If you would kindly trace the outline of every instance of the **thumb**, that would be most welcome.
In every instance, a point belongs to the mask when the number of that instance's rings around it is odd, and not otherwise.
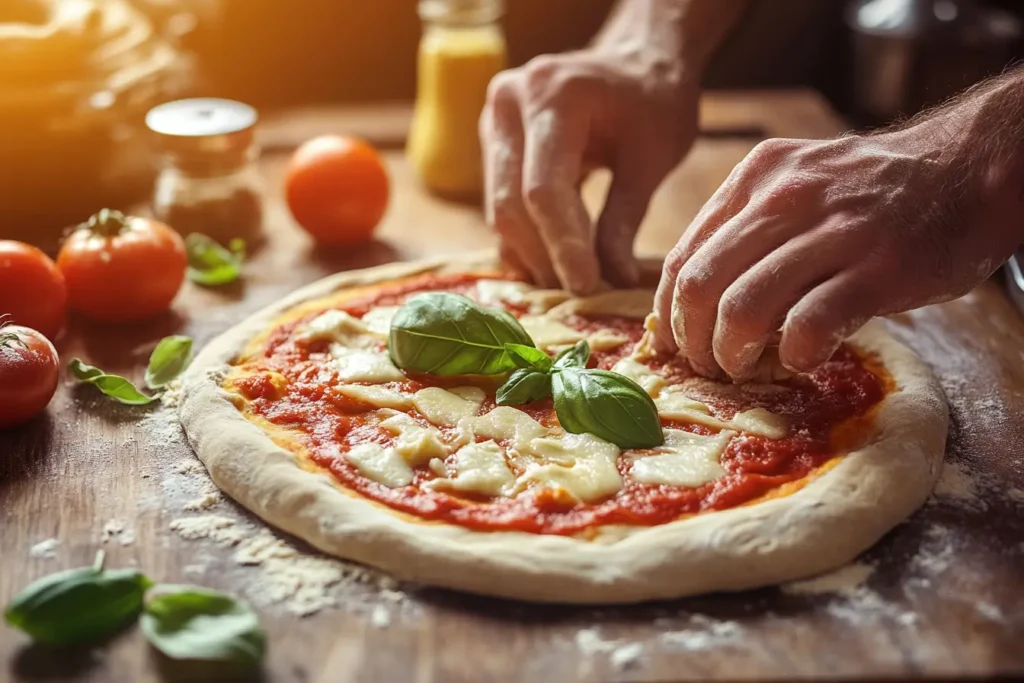
[[[633,241],[646,212],[652,195],[657,186],[657,181],[650,179],[650,172],[645,172],[635,164],[621,164],[616,170],[597,224],[596,246],[603,273],[612,284],[622,287],[632,287],[638,285],[640,274],[639,264],[633,252]]]

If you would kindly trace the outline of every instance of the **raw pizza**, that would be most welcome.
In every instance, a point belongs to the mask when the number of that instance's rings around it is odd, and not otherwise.
[[[265,520],[328,553],[375,566],[403,580],[537,602],[626,603],[766,585],[826,571],[852,559],[923,503],[936,479],[947,431],[947,407],[932,373],[874,322],[849,339],[826,364],[813,373],[782,378],[770,368],[755,382],[739,385],[696,377],[681,359],[654,355],[647,343],[645,321],[653,306],[650,290],[618,290],[579,299],[512,280],[485,257],[455,262],[392,265],[326,278],[238,325],[205,347],[185,377],[181,419],[191,444],[219,487]],[[519,399],[508,401],[512,363],[499,351],[460,367],[454,350],[420,368],[433,345],[402,352],[390,326],[429,291],[486,313],[514,329],[540,369],[558,357],[566,372],[522,370],[538,381],[539,391],[519,386]],[[568,398],[570,378],[611,383],[613,399],[585,415],[587,390]]]

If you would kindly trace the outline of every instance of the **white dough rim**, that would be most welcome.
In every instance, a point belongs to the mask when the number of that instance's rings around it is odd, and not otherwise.
[[[645,602],[717,591],[748,589],[811,576],[848,563],[924,503],[938,477],[948,426],[948,410],[943,392],[932,372],[914,353],[892,338],[876,320],[850,338],[855,347],[877,353],[898,386],[880,405],[874,434],[831,469],[790,495],[723,511],[705,513],[659,526],[631,529],[616,539],[591,542],[568,537],[517,532],[481,532],[443,523],[411,521],[381,504],[341,492],[326,476],[300,470],[292,455],[239,413],[216,380],[245,345],[288,308],[351,286],[369,284],[429,271],[448,272],[494,267],[493,254],[386,265],[327,277],[260,311],[212,341],[199,354],[184,377],[179,415],[189,442],[219,488],[267,522],[306,541],[326,553],[379,568],[399,579],[486,595],[540,602],[605,604]]]

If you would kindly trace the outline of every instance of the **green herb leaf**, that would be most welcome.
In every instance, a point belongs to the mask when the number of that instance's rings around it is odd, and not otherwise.
[[[76,379],[83,383],[91,384],[97,387],[103,394],[116,400],[121,403],[131,405],[144,405],[155,401],[156,397],[147,396],[143,394],[129,381],[121,376],[108,374],[96,367],[85,364],[80,359],[74,358],[69,363],[69,368]]]
[[[141,627],[148,641],[163,654],[173,659],[230,662],[251,666],[257,665],[265,652],[266,637],[257,614],[246,604],[220,592],[195,586],[181,585],[161,585],[156,590],[160,593],[149,601],[142,616]]]
[[[591,433],[624,449],[651,448],[662,445],[664,440],[656,406],[648,394],[633,381],[619,374],[597,369],[562,368],[552,373],[552,392],[556,413],[562,427],[570,433]]]
[[[512,373],[508,380],[498,388],[496,395],[496,403],[501,406],[512,405],[519,405],[542,399],[551,394],[551,376],[546,372],[525,368],[521,368]]]
[[[496,375],[511,371],[517,366],[504,348],[506,343],[534,346],[530,337],[514,317],[502,309],[482,307],[464,296],[445,292],[429,292],[412,297],[396,313],[392,321],[388,344],[389,353],[393,363],[402,369],[439,375],[460,375],[469,374]]]
[[[554,363],[554,367],[558,369],[569,368],[577,368],[581,369],[585,368],[590,355],[590,348],[587,340],[581,340],[572,347],[561,352],[557,357]]]
[[[163,387],[178,376],[190,364],[193,342],[190,337],[179,335],[172,335],[162,339],[151,354],[145,377],[146,385],[152,389],[158,389]]]
[[[202,286],[217,286],[227,284],[234,281],[240,276],[245,255],[245,241],[239,238],[231,240],[230,249],[226,249],[210,237],[197,233],[192,233],[186,237],[185,242],[188,259],[187,277],[192,281]]]
[[[545,352],[532,346],[514,343],[505,343],[504,348],[512,361],[518,368],[538,370],[544,372],[548,371],[552,366],[552,360]]]
[[[98,555],[95,565],[53,574],[38,580],[16,595],[4,613],[7,622],[40,642],[59,645],[78,644],[103,640],[135,620],[142,609],[145,590],[152,584],[148,578],[135,569],[102,570],[102,555]]]

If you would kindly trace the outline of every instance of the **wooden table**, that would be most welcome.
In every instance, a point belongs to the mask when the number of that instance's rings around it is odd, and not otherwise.
[[[396,603],[396,593],[343,580],[333,591],[339,605],[299,619],[277,604],[260,608],[271,638],[265,678],[283,681],[679,680],[683,679],[820,676],[959,676],[1024,673],[1024,322],[993,282],[960,300],[897,317],[892,328],[937,370],[951,401],[954,421],[943,488],[951,495],[933,501],[866,554],[847,575],[867,579],[834,593],[802,593],[773,589],[628,608],[586,609],[524,605],[421,590]],[[248,263],[244,285],[218,292],[186,286],[172,315],[145,326],[117,331],[76,322],[60,350],[65,361],[76,354],[109,370],[139,378],[154,341],[171,331],[192,335],[199,346],[249,313],[303,284],[338,270],[436,254],[453,254],[494,244],[475,208],[432,200],[419,190],[399,150],[408,113],[403,106],[355,111],[300,112],[268,121],[265,127],[269,244]],[[183,508],[202,493],[202,480],[180,473],[192,457],[166,411],[111,406],[92,391],[64,383],[46,415],[0,439],[0,602],[6,603],[26,582],[61,568],[87,564],[102,546],[111,566],[137,564],[157,580],[196,582],[260,600],[266,567],[241,566],[232,551],[208,540],[186,540],[168,528],[173,519],[214,514],[237,521],[251,519],[227,500],[206,511],[189,512]],[[318,254],[291,222],[278,196],[286,148],[307,136],[320,131],[361,132],[385,148],[395,194],[377,242],[339,254]],[[642,253],[664,254],[702,203],[761,136],[829,136],[842,130],[838,118],[812,93],[709,94],[703,105],[704,137],[659,192],[638,243]],[[55,653],[32,647],[11,629],[0,628],[0,657],[6,664],[0,678],[27,680],[143,681],[156,679],[157,663],[136,630],[118,638],[98,652]],[[596,202],[608,181],[599,177],[586,185],[587,201]]]

